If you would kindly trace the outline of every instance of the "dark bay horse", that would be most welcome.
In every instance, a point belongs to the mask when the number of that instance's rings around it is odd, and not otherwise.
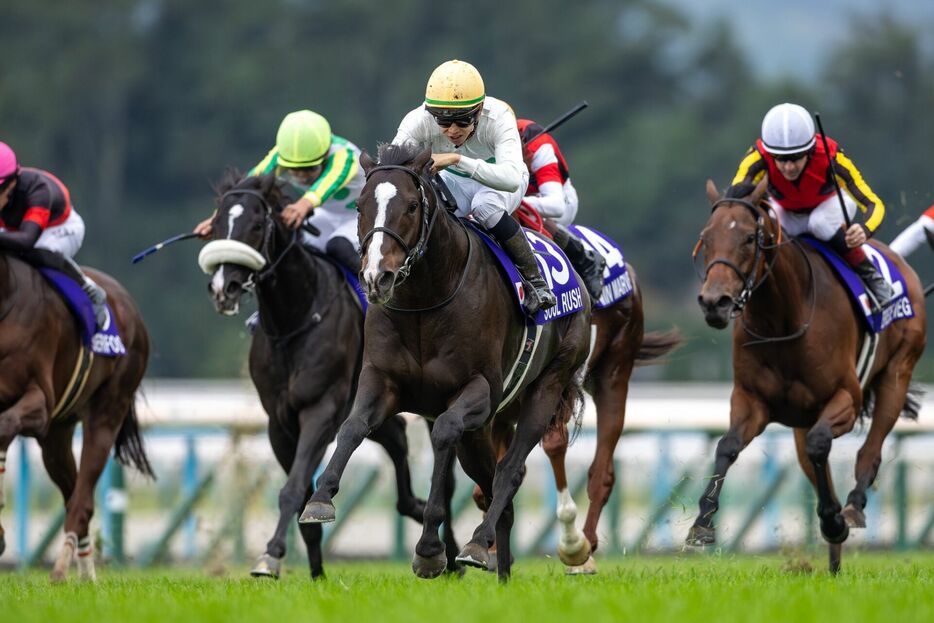
[[[135,395],[148,364],[149,338],[139,310],[127,291],[110,276],[86,268],[87,274],[104,289],[127,354],[117,357],[91,356],[89,373],[82,387],[70,380],[81,378],[76,369],[83,346],[78,323],[58,293],[37,270],[16,258],[0,253],[0,443],[0,508],[3,504],[2,475],[7,450],[17,435],[35,437],[47,472],[65,498],[65,540],[51,572],[52,581],[65,581],[76,553],[80,578],[92,581],[96,578],[89,524],[94,511],[94,488],[113,448],[119,462],[134,466],[145,475],[153,476],[140,434],[135,407]],[[77,423],[82,424],[82,446],[80,466],[76,466],[71,444]],[[0,554],[4,548],[4,533],[0,527]],[[65,396],[76,390],[80,392],[68,401]]]
[[[711,545],[715,539],[713,521],[726,472],[741,451],[772,421],[793,427],[799,463],[817,491],[821,533],[830,545],[830,571],[838,572],[842,548],[851,527],[865,527],[866,490],[876,478],[881,461],[881,448],[900,413],[916,417],[919,404],[909,385],[914,367],[926,343],[924,298],[918,277],[903,259],[875,240],[872,245],[895,262],[905,278],[916,316],[892,323],[880,336],[864,392],[856,371],[863,324],[842,283],[815,249],[785,237],[761,201],[767,184],[764,180],[747,196],[722,198],[710,180],[706,191],[714,210],[698,241],[704,257],[704,281],[698,300],[710,327],[724,329],[733,316],[733,386],[729,430],[717,445],[713,475],[699,502],[699,514],[685,541],[691,546]],[[828,461],[833,439],[853,429],[857,416],[871,407],[871,423],[868,435],[857,456],[855,471],[856,484],[842,509],[834,491]]]
[[[588,472],[587,489],[589,504],[583,529],[591,554],[596,551],[599,543],[597,528],[600,517],[615,484],[614,454],[624,425],[629,382],[634,367],[656,363],[683,342],[677,331],[645,333],[641,290],[634,269],[626,264],[633,286],[633,294],[607,307],[593,310],[594,343],[587,366],[584,388],[593,398],[597,417],[597,441],[595,454]],[[558,545],[559,558],[567,565],[567,573],[596,573],[596,564],[590,555],[582,565],[566,552],[577,552],[578,532],[575,527],[577,508],[568,490],[565,461],[569,440],[568,426],[555,426],[550,428],[543,438],[543,448],[550,461],[555,476],[558,499],[557,517],[562,530]],[[498,457],[503,455],[511,440],[512,428],[504,426],[494,426],[493,435]],[[481,510],[485,510],[482,492],[475,487],[474,498]]]
[[[273,535],[251,571],[251,575],[279,578],[289,525],[311,495],[313,474],[348,413],[359,372],[363,339],[363,313],[359,302],[335,262],[306,250],[278,217],[285,199],[273,175],[241,179],[235,171],[229,171],[221,185],[219,204],[213,225],[214,240],[204,247],[202,268],[213,275],[209,288],[218,313],[236,313],[243,292],[255,289],[261,320],[253,338],[249,358],[250,374],[269,419],[268,433],[274,455],[289,477],[279,493],[279,520]],[[416,498],[411,490],[405,421],[395,413],[371,431],[370,438],[385,448],[395,466],[399,513],[421,522],[425,502]],[[320,525],[301,524],[300,531],[307,548],[312,578],[323,576]]]
[[[334,519],[333,499],[348,460],[365,435],[388,416],[403,409],[433,420],[431,439],[435,459],[422,536],[416,546],[412,569],[419,577],[434,578],[446,568],[445,550],[438,536],[439,523],[448,515],[452,480],[445,475],[456,455],[465,471],[483,490],[489,512],[456,559],[469,566],[489,567],[489,547],[497,540],[497,571],[501,580],[508,579],[512,560],[508,541],[513,521],[513,498],[519,486],[525,459],[552,424],[565,422],[580,400],[580,377],[589,347],[590,308],[586,295],[583,311],[547,323],[515,399],[502,409],[508,375],[519,353],[526,347],[526,320],[493,257],[479,238],[442,207],[428,177],[431,152],[412,145],[382,145],[377,165],[365,154],[360,157],[368,178],[358,203],[365,287],[373,305],[367,314],[363,366],[352,412],[338,433],[336,449],[300,521],[326,522]],[[497,463],[488,428],[495,417],[516,424],[515,435],[504,457]]]

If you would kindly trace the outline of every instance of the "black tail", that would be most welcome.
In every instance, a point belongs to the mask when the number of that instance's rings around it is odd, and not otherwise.
[[[580,375],[575,374],[567,387],[563,391],[554,416],[548,429],[560,429],[573,422],[573,429],[568,431],[568,445],[574,442],[581,430],[585,405],[585,398]]]
[[[115,443],[114,449],[117,461],[122,465],[134,467],[144,475],[154,479],[156,478],[153,470],[145,451],[145,447],[140,431],[135,404],[133,403],[118,433]]]
[[[909,384],[906,396],[905,403],[899,416],[912,420],[917,420],[921,408],[922,400],[925,392],[921,386],[913,382]],[[860,419],[871,417],[875,406],[875,401],[876,397],[874,388],[870,385],[864,393],[863,403],[860,415]]]
[[[681,346],[684,342],[684,338],[676,328],[666,332],[652,332],[644,335],[642,345],[636,356],[635,365],[642,366],[656,364],[664,362],[661,358]]]

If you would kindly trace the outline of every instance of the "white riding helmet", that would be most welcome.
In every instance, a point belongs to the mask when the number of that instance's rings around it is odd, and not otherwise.
[[[806,109],[799,105],[788,103],[782,103],[770,109],[763,119],[761,130],[761,138],[766,150],[772,154],[793,154],[808,151],[815,143],[815,127],[812,117]]]

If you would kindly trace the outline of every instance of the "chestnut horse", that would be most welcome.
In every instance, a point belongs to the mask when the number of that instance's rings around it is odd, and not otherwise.
[[[820,529],[829,546],[830,571],[839,571],[842,546],[851,528],[865,528],[866,491],[878,474],[883,443],[900,413],[916,418],[919,403],[910,382],[914,366],[922,354],[926,339],[924,299],[917,275],[902,258],[875,240],[872,246],[895,262],[905,278],[915,317],[894,322],[880,334],[875,358],[862,389],[855,365],[860,348],[864,324],[839,277],[816,250],[796,240],[786,238],[762,201],[767,182],[763,181],[754,190],[738,189],[723,199],[710,180],[706,191],[714,210],[697,243],[704,259],[703,284],[698,299],[708,325],[723,330],[733,316],[733,384],[729,430],[717,445],[714,472],[699,502],[699,514],[685,541],[691,546],[704,546],[716,541],[712,517],[717,512],[724,476],[741,451],[772,421],[793,427],[799,464],[817,491]],[[833,439],[852,430],[859,414],[870,409],[872,418],[868,436],[858,453],[855,468],[856,484],[842,509],[834,491],[828,461]]]
[[[526,346],[526,319],[515,300],[514,286],[503,278],[496,260],[477,234],[444,209],[428,177],[432,153],[412,145],[382,145],[377,165],[365,154],[360,158],[368,179],[358,202],[365,286],[372,305],[366,319],[363,367],[352,412],[337,434],[337,446],[300,521],[334,521],[333,499],[348,460],[366,433],[395,411],[411,411],[434,421],[431,434],[434,466],[422,537],[416,546],[412,569],[419,577],[434,578],[446,568],[445,552],[437,533],[440,522],[450,514],[451,479],[445,476],[456,455],[467,474],[482,487],[488,512],[456,559],[464,565],[489,568],[489,547],[496,541],[499,580],[508,579],[512,562],[509,540],[513,519],[513,498],[519,486],[525,459],[550,426],[565,422],[580,400],[579,379],[589,350],[590,298],[583,294],[583,309],[545,324],[520,385],[507,393],[513,363]],[[498,418],[518,426],[505,456],[497,463],[488,428]],[[574,552],[583,564],[589,554],[589,546]]]
[[[8,447],[18,434],[36,438],[46,470],[64,497],[66,512],[64,525],[65,539],[50,576],[53,581],[65,581],[76,552],[80,579],[95,580],[93,548],[88,528],[94,509],[94,489],[112,449],[120,463],[131,464],[148,477],[153,475],[140,435],[135,407],[135,395],[148,363],[150,341],[139,310],[127,291],[114,279],[98,271],[86,269],[88,275],[104,289],[126,353],[118,357],[91,356],[89,372],[83,386],[70,380],[82,378],[77,365],[84,348],[78,323],[63,299],[37,270],[17,258],[0,253],[0,455],[0,509],[3,505],[2,473]],[[77,468],[71,445],[76,424],[82,424],[82,447],[80,464]],[[0,527],[0,554],[4,548],[3,531]]]

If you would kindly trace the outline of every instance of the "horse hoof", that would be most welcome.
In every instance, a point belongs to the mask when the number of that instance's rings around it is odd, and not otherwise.
[[[251,577],[262,577],[275,579],[279,579],[281,570],[282,559],[273,557],[267,553],[263,553],[257,560],[250,572]]]
[[[591,557],[591,550],[589,541],[585,538],[580,540],[573,552],[569,547],[564,546],[560,541],[557,550],[559,558],[566,566],[571,567],[583,566]]]
[[[443,551],[435,555],[427,557],[420,556],[417,552],[414,556],[412,563],[412,569],[416,576],[423,579],[433,579],[439,577],[447,568],[447,557]]]
[[[851,504],[849,504],[843,509],[842,514],[849,528],[866,528],[866,520],[864,512],[856,508]]]
[[[583,564],[574,566],[566,566],[565,574],[570,576],[583,575],[593,575],[597,574],[597,569],[593,557],[589,556]]]
[[[715,544],[715,531],[713,527],[709,527],[693,525],[690,529],[685,541],[686,547],[703,547]]]
[[[472,542],[465,545],[455,560],[458,562],[471,567],[488,570],[490,566],[490,557],[488,548]]]
[[[849,526],[840,514],[834,516],[829,531],[821,521],[821,532],[823,537],[829,544],[834,545],[841,544],[847,540],[849,533]]]
[[[835,576],[840,572],[842,553],[842,544],[829,544],[829,570],[830,574]]]
[[[299,519],[299,523],[327,523],[335,521],[336,514],[334,504],[322,502],[309,501]]]

